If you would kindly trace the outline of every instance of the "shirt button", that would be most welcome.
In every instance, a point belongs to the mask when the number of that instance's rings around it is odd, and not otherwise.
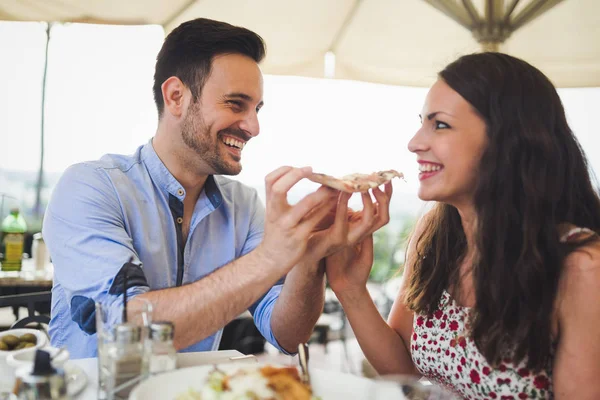
[[[177,192],[179,196],[183,196],[184,194],[184,190],[182,189],[178,189],[178,190]]]
[[[183,222],[183,218],[182,217],[178,217],[177,219],[177,223],[180,224]]]

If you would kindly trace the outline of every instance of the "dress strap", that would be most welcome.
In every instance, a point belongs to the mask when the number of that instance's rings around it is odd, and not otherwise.
[[[560,237],[560,242],[563,243],[569,242],[572,239],[578,235],[583,233],[591,235],[595,235],[597,233],[592,230],[588,228],[582,227],[575,227],[573,228],[572,228]]]

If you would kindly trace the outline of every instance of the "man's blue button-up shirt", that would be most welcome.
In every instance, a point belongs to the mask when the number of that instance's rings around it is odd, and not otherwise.
[[[155,290],[178,286],[196,281],[252,250],[259,244],[263,236],[264,208],[254,189],[221,176],[209,176],[194,209],[187,239],[183,247],[181,228],[185,190],[162,163],[150,142],[139,148],[133,156],[107,155],[96,161],[77,164],[67,169],[56,186],[46,212],[43,227],[43,236],[49,248],[54,267],[51,320],[49,330],[52,346],[68,348],[72,358],[94,357],[97,351],[94,302],[99,302],[108,310],[110,322],[121,322],[124,274],[128,276],[128,297]],[[257,327],[269,342],[280,348],[272,333],[270,320],[274,304],[281,290],[281,285],[276,285],[250,308]],[[191,346],[183,351],[218,350],[222,329],[211,336]]]

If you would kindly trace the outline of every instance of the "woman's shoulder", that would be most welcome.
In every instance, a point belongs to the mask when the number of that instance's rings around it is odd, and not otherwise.
[[[564,279],[598,279],[600,283],[600,238],[598,238],[581,245],[567,255],[564,261],[563,273]]]
[[[572,230],[568,243],[582,243],[576,247],[565,257],[559,292],[560,306],[559,313],[562,309],[563,313],[572,314],[573,309],[578,309],[582,308],[590,310],[590,307],[596,307],[600,312],[600,236],[595,232],[588,230],[576,231]]]
[[[592,269],[600,269],[600,235],[596,232],[588,228],[575,226],[570,224],[562,224],[559,228],[560,242],[574,245],[576,247],[565,257],[564,266],[564,271],[567,275]]]

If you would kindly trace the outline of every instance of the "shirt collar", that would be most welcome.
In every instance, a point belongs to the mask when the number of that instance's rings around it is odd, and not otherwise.
[[[159,186],[162,191],[175,197],[181,201],[185,198],[185,189],[170,172],[156,153],[153,147],[152,139],[142,147],[141,154],[141,158],[146,166],[153,181]],[[205,183],[203,190],[215,209],[223,202],[222,195],[217,182],[213,175],[209,175]]]

